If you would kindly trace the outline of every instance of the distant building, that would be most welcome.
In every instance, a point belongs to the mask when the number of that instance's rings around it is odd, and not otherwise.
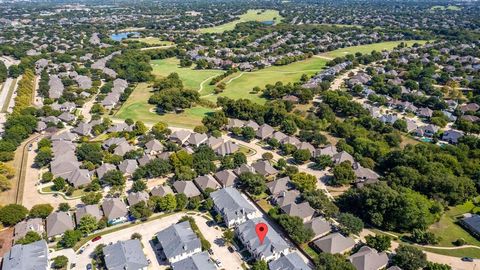
[[[132,240],[122,241],[118,241],[117,243],[105,246],[103,249],[105,263],[107,270],[122,270],[126,269],[131,270],[146,270],[149,264],[147,258],[143,252],[143,248],[141,243],[137,238]]]
[[[49,269],[49,253],[47,244],[45,240],[39,240],[39,241],[24,245],[20,244],[14,245],[3,257],[2,266],[2,270],[45,270]]]
[[[469,231],[470,231],[471,234],[477,237],[480,237],[480,215],[473,214],[475,215],[469,215],[469,214],[460,220],[460,224]]]

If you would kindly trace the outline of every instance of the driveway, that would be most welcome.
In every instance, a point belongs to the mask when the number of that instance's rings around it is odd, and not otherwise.
[[[91,262],[90,255],[97,245],[113,243],[123,240],[128,240],[134,232],[142,235],[142,242],[144,249],[144,253],[151,262],[149,269],[167,269],[168,265],[164,262],[158,259],[150,240],[160,231],[178,222],[179,219],[188,214],[184,213],[177,213],[159,219],[140,224],[121,230],[107,234],[102,236],[102,238],[94,243],[90,242],[85,245],[85,249],[83,253],[76,256],[77,267],[74,269],[86,269],[86,265]],[[220,230],[206,225],[207,219],[202,216],[198,215],[188,215],[194,218],[200,230],[204,236],[212,245],[213,254],[212,259],[219,259],[222,263],[224,269],[233,270],[242,269],[241,265],[243,262],[238,253],[230,253],[222,243],[221,239],[223,232]]]

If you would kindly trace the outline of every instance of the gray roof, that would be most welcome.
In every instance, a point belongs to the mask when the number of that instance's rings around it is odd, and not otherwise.
[[[270,270],[312,270],[299,255],[295,252],[292,253],[288,254],[279,258],[276,260],[272,261],[268,264]]]
[[[210,195],[216,207],[221,213],[224,218],[227,221],[233,220],[248,215],[248,214],[256,212],[256,210],[241,194],[237,189],[231,187],[227,187],[211,193]]]
[[[58,133],[53,135],[51,138],[52,141],[73,141],[77,139],[78,137],[78,136],[69,131],[63,131],[65,132]]]
[[[230,129],[236,127],[243,127],[245,123],[244,122],[244,121],[237,119],[228,119],[228,124],[226,126],[227,129]]]
[[[252,164],[252,166],[255,170],[257,174],[258,173],[264,176],[274,175],[278,173],[278,171],[267,161],[259,161],[257,162]]]
[[[190,145],[193,145],[198,146],[203,143],[208,139],[208,136],[206,134],[198,133],[191,133],[187,141]]]
[[[78,126],[73,129],[72,128],[72,133],[73,132],[82,136],[86,136],[90,135],[90,133],[92,129],[92,125],[88,123],[82,122],[78,124]]]
[[[110,199],[105,199],[102,204],[102,208],[108,220],[112,220],[118,218],[126,216],[128,212],[127,208],[124,202],[118,198],[108,198]]]
[[[215,270],[217,269],[215,265],[214,265],[207,252],[201,252],[180,261],[174,263],[173,262],[171,266],[173,270]]]
[[[64,233],[65,231],[74,229],[74,226],[72,218],[67,212],[52,212],[46,219],[46,226],[47,236],[49,237],[59,235]]]
[[[131,206],[136,204],[142,201],[146,203],[148,201],[149,197],[148,193],[144,191],[140,191],[142,192],[133,192],[128,194],[127,199],[129,205]]]
[[[477,214],[469,216],[463,218],[461,221],[461,222],[469,228],[473,233],[480,234],[480,215],[475,215]]]
[[[187,130],[177,130],[170,135],[170,139],[178,142],[182,144],[186,142],[189,139],[191,132]]]
[[[275,195],[288,190],[289,186],[290,178],[287,176],[268,183],[267,182],[267,186],[269,190],[272,195]]]
[[[188,197],[194,197],[199,196],[202,194],[201,193],[192,181],[177,181],[175,182],[174,182],[173,186],[177,192],[178,193],[182,193],[186,195]]]
[[[137,161],[140,166],[144,166],[154,159],[155,159],[155,157],[149,154],[144,154],[143,156],[137,159]]]
[[[337,165],[345,161],[350,161],[351,165],[352,164],[355,162],[353,157],[348,153],[346,151],[342,151],[332,156],[332,161]]]
[[[160,185],[162,186],[157,186],[152,189],[151,191],[151,195],[154,196],[158,196],[162,197],[168,194],[174,194],[173,191],[170,186],[166,186]]]
[[[384,252],[379,253],[375,250],[367,246],[363,246],[358,252],[348,257],[350,261],[355,267],[358,270],[377,270],[385,267],[388,263],[388,255]]]
[[[281,208],[285,213],[291,216],[296,216],[302,218],[300,219],[310,218],[314,215],[315,211],[310,205],[308,202],[303,202],[299,204],[295,203],[293,203],[289,204],[282,207]]]
[[[248,246],[251,252],[257,258],[265,258],[277,254],[284,252],[289,249],[289,245],[287,243],[273,228],[268,231],[266,236],[265,236],[263,244],[261,245],[258,237],[255,230],[256,224],[261,223],[267,223],[265,219],[261,218],[254,218],[256,219],[251,219],[242,224],[237,227],[236,231],[240,239],[244,244]]]
[[[199,176],[196,178],[194,180],[198,187],[203,191],[204,191],[208,188],[210,188],[214,190],[218,189],[220,186],[216,180],[210,175],[206,175],[202,176]]]
[[[158,152],[163,151],[163,146],[158,140],[154,139],[152,140],[151,140],[145,144],[146,151],[147,153]]]
[[[141,269],[147,268],[149,264],[145,255],[143,252],[143,248],[141,242],[137,239],[132,239],[134,240],[120,241],[112,245],[104,246],[103,251],[105,258],[105,263],[108,270]]]
[[[91,181],[91,177],[90,172],[86,169],[75,168],[70,174],[67,178],[68,182],[72,184],[74,187],[78,187],[88,185]]]
[[[78,225],[82,217],[87,216],[85,215],[90,215],[96,218],[97,221],[99,221],[102,217],[103,216],[99,206],[97,205],[85,205],[76,209],[75,216],[76,224]]]
[[[97,175],[100,180],[104,175],[107,172],[112,170],[116,170],[118,168],[115,165],[107,163],[105,163],[96,169],[96,171]]]
[[[45,240],[41,240],[25,245],[18,244],[13,246],[3,257],[3,261],[2,270],[37,270],[48,269],[49,264],[48,259],[49,251]]]
[[[254,173],[256,172],[254,168],[251,166],[247,164],[243,164],[241,165],[233,171],[235,174],[240,175],[243,173],[245,173],[249,172]]]
[[[306,227],[312,229],[316,237],[322,236],[332,231],[332,225],[323,218],[321,217],[317,217],[304,224]]]
[[[276,204],[280,207],[282,207],[295,202],[298,197],[300,196],[300,192],[297,190],[290,190],[288,191],[279,193],[275,198]]]
[[[261,139],[266,139],[270,137],[272,135],[275,130],[271,126],[267,124],[264,124],[260,126],[256,132],[256,136],[260,138]]]
[[[118,167],[120,171],[124,173],[125,174],[133,174],[138,167],[138,164],[136,160],[134,159],[128,159],[121,162]]]
[[[49,79],[48,86],[49,84],[49,97],[52,98],[60,98],[62,95],[64,90],[64,86],[60,78],[56,75],[51,75]]]
[[[233,186],[235,181],[237,178],[237,176],[231,171],[233,170],[224,170],[217,172],[214,176],[224,187]]]
[[[272,138],[274,138],[279,141],[279,142],[288,137],[287,135],[282,132],[278,131],[276,132],[272,135]]]
[[[289,136],[287,137],[282,140],[281,141],[282,144],[290,144],[296,146],[300,144],[302,142],[299,139],[293,136]]]
[[[136,149],[135,148],[135,147],[131,145],[128,142],[124,141],[126,142],[122,142],[119,144],[117,146],[114,150],[114,154],[116,155],[123,156],[128,152]]]
[[[160,244],[167,259],[172,258],[184,253],[191,253],[195,250],[201,248],[201,244],[199,239],[195,233],[192,229],[189,222],[187,221],[181,223],[175,224],[159,232],[156,236]]]
[[[231,154],[232,154],[239,150],[239,146],[235,143],[231,141],[228,141],[220,145],[214,149],[215,153],[221,156],[225,156]]]
[[[349,237],[346,237],[339,233],[335,233],[331,234],[314,241],[314,245],[323,252],[332,254],[341,253],[342,253],[354,247],[355,243],[353,239]]]
[[[27,233],[27,232],[32,231],[39,233],[40,235],[44,232],[44,228],[43,221],[41,218],[34,218],[26,220],[20,222],[15,225],[14,230],[14,239],[15,241],[19,239],[24,237]]]

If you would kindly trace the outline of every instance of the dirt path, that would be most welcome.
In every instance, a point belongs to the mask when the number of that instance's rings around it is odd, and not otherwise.
[[[214,78],[218,76],[219,75],[214,75],[210,77],[201,82],[200,87],[198,91],[200,93],[202,92],[204,84],[208,81],[209,81]]]

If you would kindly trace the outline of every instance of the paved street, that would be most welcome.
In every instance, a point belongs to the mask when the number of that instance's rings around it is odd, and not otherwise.
[[[185,213],[177,213],[172,215],[148,222],[139,224],[135,226],[121,230],[102,236],[102,238],[94,243],[90,242],[86,245],[83,253],[76,256],[75,261],[77,265],[75,269],[86,269],[86,265],[91,262],[90,255],[98,244],[104,244],[109,245],[109,243],[129,239],[133,233],[140,233],[142,236],[142,243],[144,247],[144,252],[149,260],[152,262],[149,269],[167,269],[168,265],[158,259],[152,246],[150,240],[154,237],[156,233],[164,229],[173,224],[177,223],[180,218],[187,214]],[[221,239],[223,232],[213,227],[209,227],[206,223],[207,219],[199,215],[191,215],[195,220],[200,230],[204,236],[212,245],[212,249],[214,253],[213,258],[221,261],[224,269],[229,270],[234,270],[241,269],[242,261],[238,253],[230,253],[224,245]]]

